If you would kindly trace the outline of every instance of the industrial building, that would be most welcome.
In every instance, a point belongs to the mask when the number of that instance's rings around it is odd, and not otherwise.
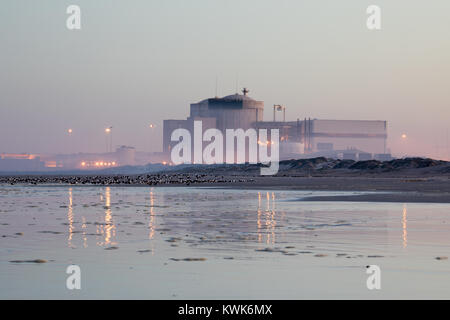
[[[39,156],[32,154],[8,154],[4,153],[0,155],[0,172],[26,171],[37,171],[42,169],[45,167],[45,163],[41,159]]]
[[[45,171],[84,170],[95,170],[113,167],[141,164],[147,164],[149,158],[147,155],[141,162],[137,155],[134,147],[126,146],[119,146],[115,152],[103,153],[88,153],[66,154],[58,154],[54,155],[48,154],[5,154],[7,153],[0,154],[0,173],[7,172],[36,172]]]
[[[388,160],[392,157],[387,152],[387,122],[376,120],[336,120],[314,119],[302,117],[294,121],[286,121],[285,116],[286,106],[273,105],[273,121],[263,121],[264,102],[256,100],[248,96],[248,91],[245,87],[241,94],[228,95],[222,98],[217,97],[206,99],[190,105],[190,116],[184,120],[164,120],[163,127],[163,151],[170,160],[170,151],[177,142],[171,141],[171,133],[178,128],[188,129],[192,134],[194,121],[202,121],[204,131],[210,128],[217,128],[223,132],[227,129],[267,129],[269,134],[271,129],[278,129],[280,138],[280,160],[296,158],[307,158],[321,156],[344,159],[363,160],[377,159],[382,160]],[[283,112],[283,120],[276,121],[276,116],[278,112]]]

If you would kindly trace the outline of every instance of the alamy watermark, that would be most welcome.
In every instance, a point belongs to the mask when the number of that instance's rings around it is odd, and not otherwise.
[[[69,5],[66,10],[66,12],[69,16],[66,21],[66,25],[67,29],[72,30],[81,30],[81,10],[80,6],[76,5]],[[371,5],[367,7],[366,12],[369,15],[366,22],[366,25],[369,30],[381,30],[381,8],[376,5]]]
[[[369,15],[367,20],[366,25],[369,30],[380,30],[381,28],[381,9],[379,6],[375,5],[371,5],[367,8],[366,13]]]
[[[67,7],[66,12],[69,15],[66,21],[66,25],[67,29],[72,30],[80,30],[81,28],[81,8],[77,5],[71,5]]]
[[[375,289],[380,290],[381,288],[381,270],[379,266],[377,265],[368,265],[366,268],[366,273],[371,275],[367,278],[366,283],[367,287],[370,291]]]
[[[66,273],[70,275],[66,278],[66,288],[69,290],[73,290],[75,289],[80,290],[81,288],[81,268],[77,265],[69,265],[66,270]]]
[[[245,163],[256,164],[258,162],[268,167],[261,167],[260,171],[261,175],[273,175],[277,173],[279,168],[279,129],[270,129],[270,139],[268,139],[267,133],[267,129],[259,129],[259,132],[252,128],[246,130],[240,129],[226,129],[225,136],[219,129],[213,128],[208,129],[203,132],[202,121],[194,121],[193,138],[189,129],[181,128],[175,129],[171,135],[171,142],[178,142],[171,150],[171,160],[174,165],[191,163],[198,164],[240,164]],[[209,143],[204,148],[204,142]],[[270,146],[270,156],[268,153]]]

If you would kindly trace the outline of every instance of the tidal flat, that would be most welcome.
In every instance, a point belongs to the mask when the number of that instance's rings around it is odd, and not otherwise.
[[[195,187],[47,186],[0,185],[0,298],[5,299],[307,299],[413,299],[450,298],[450,207],[448,203],[377,202],[363,201],[382,194],[375,191],[328,191],[215,188]],[[66,288],[67,266],[77,264],[81,271],[81,289],[70,290]],[[381,290],[369,290],[366,285],[368,265],[378,265],[381,271]]]

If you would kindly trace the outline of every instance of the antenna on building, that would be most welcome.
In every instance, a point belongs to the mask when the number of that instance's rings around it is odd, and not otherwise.
[[[276,121],[276,117],[275,112],[278,111],[283,111],[283,122],[285,122],[285,113],[286,107],[282,105],[274,105],[273,108],[273,119],[274,123]]]
[[[249,90],[248,89],[244,87],[242,91],[243,95],[246,96],[248,94]]]

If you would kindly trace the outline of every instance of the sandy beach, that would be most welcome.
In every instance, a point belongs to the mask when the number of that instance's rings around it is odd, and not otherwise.
[[[339,298],[375,299],[392,298],[448,298],[450,293],[448,264],[449,250],[449,204],[440,203],[393,203],[381,202],[307,201],[310,197],[330,199],[375,195],[379,193],[347,191],[313,191],[245,188],[190,187],[70,186],[23,186],[0,186],[0,266],[1,298],[78,299],[108,298],[191,299],[280,299]],[[383,271],[382,290],[372,292],[366,288],[366,265],[377,264]],[[82,270],[82,290],[68,290],[65,285],[67,266],[77,264]]]

